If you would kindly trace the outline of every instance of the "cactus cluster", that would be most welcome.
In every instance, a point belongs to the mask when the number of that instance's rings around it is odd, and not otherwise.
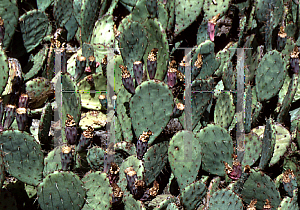
[[[218,209],[243,210],[270,209],[299,210],[300,168],[300,100],[299,55],[300,39],[299,2],[295,0],[168,0],[47,0],[34,0],[28,1],[0,0],[0,184],[0,209],[21,209],[44,210],[61,209],[140,210],[145,209],[168,210],[177,209],[196,210],[214,210]]]

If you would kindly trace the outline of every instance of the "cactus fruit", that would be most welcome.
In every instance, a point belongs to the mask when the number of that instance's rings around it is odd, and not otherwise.
[[[292,71],[294,74],[298,74],[299,72],[299,56],[298,47],[295,46],[295,48],[291,54],[290,55],[290,64]]]
[[[279,33],[278,31],[277,44],[277,48],[280,52],[281,51],[284,49],[287,39],[287,35],[285,31],[283,26],[281,26],[280,29]]]
[[[6,129],[10,128],[10,127],[12,124],[15,118],[15,112],[16,106],[14,105],[8,104],[7,106],[6,104],[5,111],[5,118],[3,126],[5,130]]]
[[[158,50],[159,49],[156,48],[152,49],[148,56],[147,61],[147,69],[149,76],[149,77],[151,80],[154,79],[156,73],[157,67],[157,56]]]
[[[69,170],[70,170],[73,159],[72,151],[71,147],[70,147],[66,145],[67,146],[63,146],[61,150],[61,160],[62,170],[66,171]]]
[[[66,138],[69,144],[72,145],[76,144],[77,142],[77,128],[76,123],[71,115],[67,114],[66,126],[65,130]]]
[[[135,78],[136,85],[140,85],[142,81],[143,73],[143,65],[141,61],[135,61],[133,64],[133,70]]]
[[[104,107],[104,109],[107,109],[107,100],[106,95],[99,95],[99,97],[98,97],[102,107]]]
[[[27,113],[27,109],[25,108],[17,108],[16,111],[16,118],[18,126],[18,128],[20,131],[24,131],[26,129],[28,118]]]
[[[174,107],[172,115],[172,118],[177,118],[181,116],[184,110],[185,106],[185,105],[181,103],[177,103]]]
[[[177,79],[177,69],[173,67],[169,66],[167,74],[167,83],[170,88],[174,87],[176,83]]]
[[[78,143],[76,147],[76,151],[79,152],[81,152],[85,150],[90,144],[93,138],[93,135],[94,131],[93,127],[89,126],[88,129],[83,132]]]
[[[135,170],[131,167],[127,167],[124,172],[126,176],[127,181],[127,185],[130,190],[131,194],[135,197],[140,198],[142,195],[144,186],[144,182],[142,180],[138,180],[137,178],[137,174]]]
[[[142,202],[148,201],[152,199],[157,196],[159,189],[159,183],[155,180],[153,183],[153,187],[150,187],[152,188],[146,190],[144,193],[144,194],[140,200],[140,201],[144,201]]]
[[[130,74],[130,72],[126,69],[128,68],[122,65],[118,66],[122,69],[122,81],[124,86],[129,93],[133,94],[135,93],[134,82],[133,84],[133,79]]]
[[[78,80],[82,75],[85,71],[86,65],[86,58],[83,56],[77,56],[76,63],[75,76],[75,80]]]
[[[116,163],[112,162],[111,164],[111,168],[110,168],[108,176],[110,184],[117,183],[119,179],[119,173],[120,169]]]
[[[112,201],[112,205],[115,206],[119,205],[122,201],[123,195],[124,194],[119,186],[115,183],[111,183],[111,185],[113,189]]]
[[[139,160],[143,160],[142,159],[144,155],[147,150],[148,146],[148,143],[150,135],[152,135],[152,133],[150,130],[147,132],[143,132],[143,135],[142,133],[137,141],[137,143],[136,150],[137,148],[136,154],[137,152],[137,157]]]

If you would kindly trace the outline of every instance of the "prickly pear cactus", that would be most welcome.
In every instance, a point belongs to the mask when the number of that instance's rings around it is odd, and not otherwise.
[[[221,176],[225,176],[225,167],[224,162],[229,163],[227,164],[232,165],[233,143],[231,138],[228,132],[223,128],[217,125],[210,124],[203,128],[197,133],[197,137],[201,143],[202,147],[202,169],[212,174],[215,174]]]
[[[174,174],[181,190],[182,190],[189,184],[195,181],[201,164],[201,153],[202,149],[201,145],[199,141],[192,132],[184,130],[184,131],[179,132],[174,136],[170,142],[168,152],[168,158],[172,171]]]
[[[153,133],[150,137],[148,144],[152,144],[157,136],[160,134],[169,121],[173,110],[174,103],[172,94],[167,85],[157,80],[150,80],[143,83],[136,88],[135,95],[131,98],[130,105],[130,114],[134,131],[136,136],[140,136],[143,132],[149,130]]]
[[[77,175],[72,172],[64,172],[56,171],[47,175],[39,185],[37,191],[38,201],[42,209],[62,209],[60,208],[67,209],[81,209],[85,201],[84,200],[86,193],[83,187],[83,183]]]
[[[252,199],[257,199],[257,202],[256,207],[259,209],[263,209],[264,204],[266,199],[268,199],[273,207],[276,208],[279,206],[280,202],[280,195],[274,183],[269,176],[259,171],[258,172],[252,171],[249,177],[246,181],[244,185],[244,188],[241,193],[244,201],[249,205]]]
[[[43,155],[40,144],[37,143],[33,136],[32,136],[26,132],[15,130],[7,130],[0,134],[1,150],[4,155],[3,159],[5,163],[5,166],[8,172],[13,176],[18,177],[18,179],[28,184],[37,186],[40,182],[42,178],[43,166]]]
[[[277,94],[282,86],[285,78],[287,74],[286,67],[286,65],[282,56],[278,51],[274,50],[273,50],[264,55],[257,69],[257,76],[255,77],[256,87],[257,99],[261,102],[269,100]]]

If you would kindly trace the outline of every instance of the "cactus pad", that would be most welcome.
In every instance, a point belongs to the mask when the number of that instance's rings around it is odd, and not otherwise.
[[[202,169],[210,173],[215,174],[221,176],[225,176],[225,170],[224,161],[230,165],[232,165],[233,143],[231,138],[229,134],[225,129],[220,127],[221,126],[209,124],[203,130],[202,128],[198,134],[197,132],[197,137],[201,143],[202,147],[202,162],[203,164]]]
[[[136,136],[140,136],[144,132],[149,130],[153,133],[150,137],[148,144],[152,144],[155,139],[162,131],[165,127],[169,121],[174,107],[173,97],[171,92],[166,84],[157,80],[152,80],[144,82],[136,88],[136,93],[132,98],[130,102],[130,114],[132,121],[132,125]]]
[[[38,185],[42,178],[43,164],[43,154],[41,150],[41,146],[35,141],[34,137],[25,132],[23,132],[16,130],[8,130],[3,132],[0,136],[1,149],[4,155],[5,166],[9,173],[13,176],[22,181],[31,185]]]
[[[168,157],[172,171],[174,174],[181,190],[182,190],[189,184],[195,181],[201,164],[201,145],[199,141],[192,132],[185,130],[179,132],[173,136],[169,144],[168,153]]]
[[[42,209],[72,209],[76,210],[76,209],[80,210],[83,205],[85,201],[84,199],[86,194],[85,189],[84,191],[83,185],[79,177],[72,172],[62,172],[56,171],[48,175],[44,178],[42,183],[38,187],[37,195],[38,197],[38,201]]]

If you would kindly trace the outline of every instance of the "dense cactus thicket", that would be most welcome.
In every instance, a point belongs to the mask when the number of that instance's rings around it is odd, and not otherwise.
[[[300,89],[299,81],[300,5],[298,0],[0,0],[0,184],[0,209],[38,210],[76,209],[93,210],[140,210],[144,209],[167,210],[183,209],[188,210],[244,210],[299,210],[300,162]]]

